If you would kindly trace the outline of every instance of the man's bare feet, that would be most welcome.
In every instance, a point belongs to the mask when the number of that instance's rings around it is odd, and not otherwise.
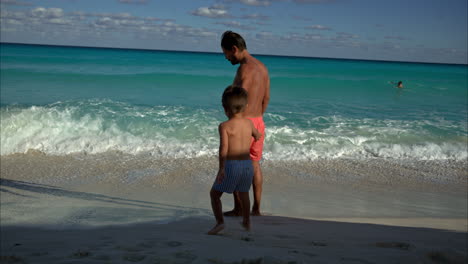
[[[218,224],[214,226],[211,230],[206,233],[209,235],[215,235],[224,229],[225,225],[223,224]]]
[[[250,231],[250,223],[241,222],[239,223],[243,226],[246,231]]]
[[[262,216],[262,214],[258,211],[252,211],[251,214],[253,216]]]
[[[240,211],[234,210],[230,211],[228,211],[223,213],[224,216],[242,216],[242,212],[239,210]]]

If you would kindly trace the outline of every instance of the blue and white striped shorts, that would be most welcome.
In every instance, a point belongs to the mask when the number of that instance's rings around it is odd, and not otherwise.
[[[213,189],[222,192],[233,193],[234,191],[245,192],[249,192],[251,184],[252,184],[253,176],[254,175],[252,161],[250,160],[226,160],[225,165],[225,175],[223,180],[219,184],[215,181],[213,185]]]

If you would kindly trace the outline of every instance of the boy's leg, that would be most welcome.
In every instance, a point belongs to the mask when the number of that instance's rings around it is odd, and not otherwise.
[[[243,220],[242,225],[247,231],[250,231],[250,205],[249,192],[239,192],[239,196],[241,201],[242,207]]]
[[[224,229],[224,220],[222,210],[222,206],[221,199],[220,199],[223,193],[212,188],[210,192],[211,202],[213,212],[216,219],[217,224],[209,231],[208,232],[209,235],[214,235]]]

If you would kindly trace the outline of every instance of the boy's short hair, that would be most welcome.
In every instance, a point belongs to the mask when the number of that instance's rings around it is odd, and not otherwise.
[[[223,93],[222,98],[222,104],[225,111],[228,111],[233,114],[236,114],[244,111],[247,104],[248,94],[246,90],[244,88],[231,85],[227,87]]]
[[[233,46],[235,46],[241,51],[248,48],[247,47],[245,41],[242,36],[237,33],[230,31],[225,31],[222,36],[221,45],[224,49],[228,50],[232,50]]]

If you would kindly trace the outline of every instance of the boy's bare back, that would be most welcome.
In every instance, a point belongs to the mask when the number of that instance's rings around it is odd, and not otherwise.
[[[253,125],[252,121],[246,118],[237,115],[220,124],[219,129],[221,139],[221,148],[226,150],[227,160],[250,160],[250,145],[253,136],[256,140],[262,136]]]

